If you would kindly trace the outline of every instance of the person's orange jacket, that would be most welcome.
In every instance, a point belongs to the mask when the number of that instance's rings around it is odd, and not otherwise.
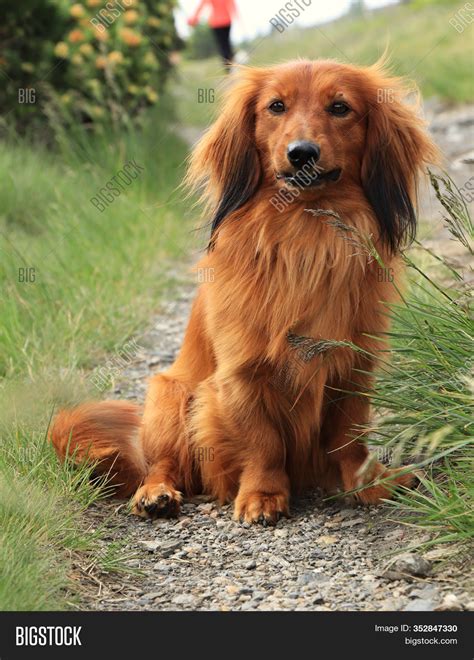
[[[234,0],[201,0],[201,1],[194,15],[189,19],[188,23],[191,25],[195,25],[199,22],[199,17],[205,7],[208,6],[211,8],[211,13],[209,19],[209,24],[212,28],[225,27],[231,24],[233,18],[236,13],[236,9]]]

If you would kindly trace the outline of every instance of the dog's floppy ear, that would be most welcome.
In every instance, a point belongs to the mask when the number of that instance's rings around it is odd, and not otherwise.
[[[202,189],[202,197],[212,215],[211,244],[216,230],[227,215],[241,207],[253,196],[259,185],[262,173],[259,155],[255,143],[255,104],[259,89],[265,74],[265,70],[242,67],[235,75],[235,82],[225,95],[222,109],[218,118],[200,140],[191,156],[186,182],[192,190]]]
[[[376,214],[380,228],[382,240],[391,252],[396,252],[406,240],[413,240],[416,230],[417,182],[426,165],[439,162],[439,154],[436,146],[427,133],[424,121],[417,115],[417,104],[409,105],[405,102],[407,95],[414,92],[404,86],[400,79],[387,77],[381,70],[383,63],[378,63],[367,70],[370,90],[370,108],[367,115],[367,129],[365,151],[362,163],[361,178],[366,195]]]

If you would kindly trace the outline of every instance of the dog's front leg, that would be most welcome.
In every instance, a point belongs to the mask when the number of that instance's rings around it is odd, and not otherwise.
[[[284,469],[265,463],[265,458],[261,456],[254,461],[249,461],[242,471],[239,490],[235,503],[234,518],[248,522],[259,522],[265,525],[274,525],[280,517],[289,515],[289,479]]]
[[[259,522],[265,524],[275,524],[280,517],[289,515],[289,503],[290,483],[285,467],[286,448],[284,438],[268,414],[268,406],[272,406],[272,392],[264,385],[237,379],[232,388],[231,396],[227,398],[226,406],[234,427],[233,431],[239,442],[239,458],[241,462],[241,468],[239,488],[235,502],[234,518],[247,522]]]

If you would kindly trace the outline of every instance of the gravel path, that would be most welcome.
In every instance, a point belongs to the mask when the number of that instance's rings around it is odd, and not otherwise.
[[[427,538],[390,519],[390,507],[363,508],[342,500],[324,501],[322,494],[316,493],[292,501],[292,519],[282,520],[273,528],[234,523],[230,506],[220,507],[202,497],[185,502],[180,519],[149,521],[127,515],[127,505],[114,500],[93,506],[90,514],[99,526],[105,524],[108,529],[103,545],[119,540],[125,543],[124,553],[134,557],[126,561],[131,568],[141,570],[140,575],[96,575],[84,583],[83,608],[105,610],[393,610],[474,609],[473,581],[468,582],[469,567],[457,565],[438,549],[420,556],[415,550],[394,560],[393,550],[409,550]],[[123,374],[113,396],[143,402],[148,378],[171,364],[181,343],[195,289],[195,281],[180,274],[179,295],[166,304],[144,336],[136,342],[143,348]],[[450,159],[450,169],[461,187],[472,174],[472,145],[473,108],[434,114],[434,135]],[[442,227],[427,233],[426,243],[447,254],[452,246]],[[425,205],[433,219],[437,210],[430,197]]]

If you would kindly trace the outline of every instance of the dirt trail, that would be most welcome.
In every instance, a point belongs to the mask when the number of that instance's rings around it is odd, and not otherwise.
[[[267,610],[314,609],[331,610],[421,610],[474,608],[472,585],[467,582],[467,567],[458,566],[437,550],[420,557],[415,551],[405,562],[389,566],[391,553],[401,548],[408,549],[423,540],[422,536],[389,519],[390,508],[361,508],[344,501],[324,501],[319,492],[292,501],[292,519],[280,521],[274,529],[232,522],[230,506],[220,507],[204,498],[196,498],[184,504],[182,516],[176,520],[145,521],[128,515],[126,505],[113,501],[94,506],[90,513],[100,525],[106,520],[111,534],[103,543],[126,539],[125,552],[137,555],[127,564],[144,572],[139,576],[98,576],[84,581],[83,609],[120,610],[208,609],[229,610]],[[136,342],[144,348],[124,373],[113,396],[143,402],[147,378],[170,365],[181,343],[195,289],[195,281],[182,275],[178,295],[165,305],[146,333]],[[449,160],[448,168],[461,188],[474,175],[473,106],[446,111],[434,103],[427,108],[435,137]],[[439,209],[432,195],[425,195],[422,216],[431,220],[421,229],[424,243],[452,259],[465,261],[439,220]]]

